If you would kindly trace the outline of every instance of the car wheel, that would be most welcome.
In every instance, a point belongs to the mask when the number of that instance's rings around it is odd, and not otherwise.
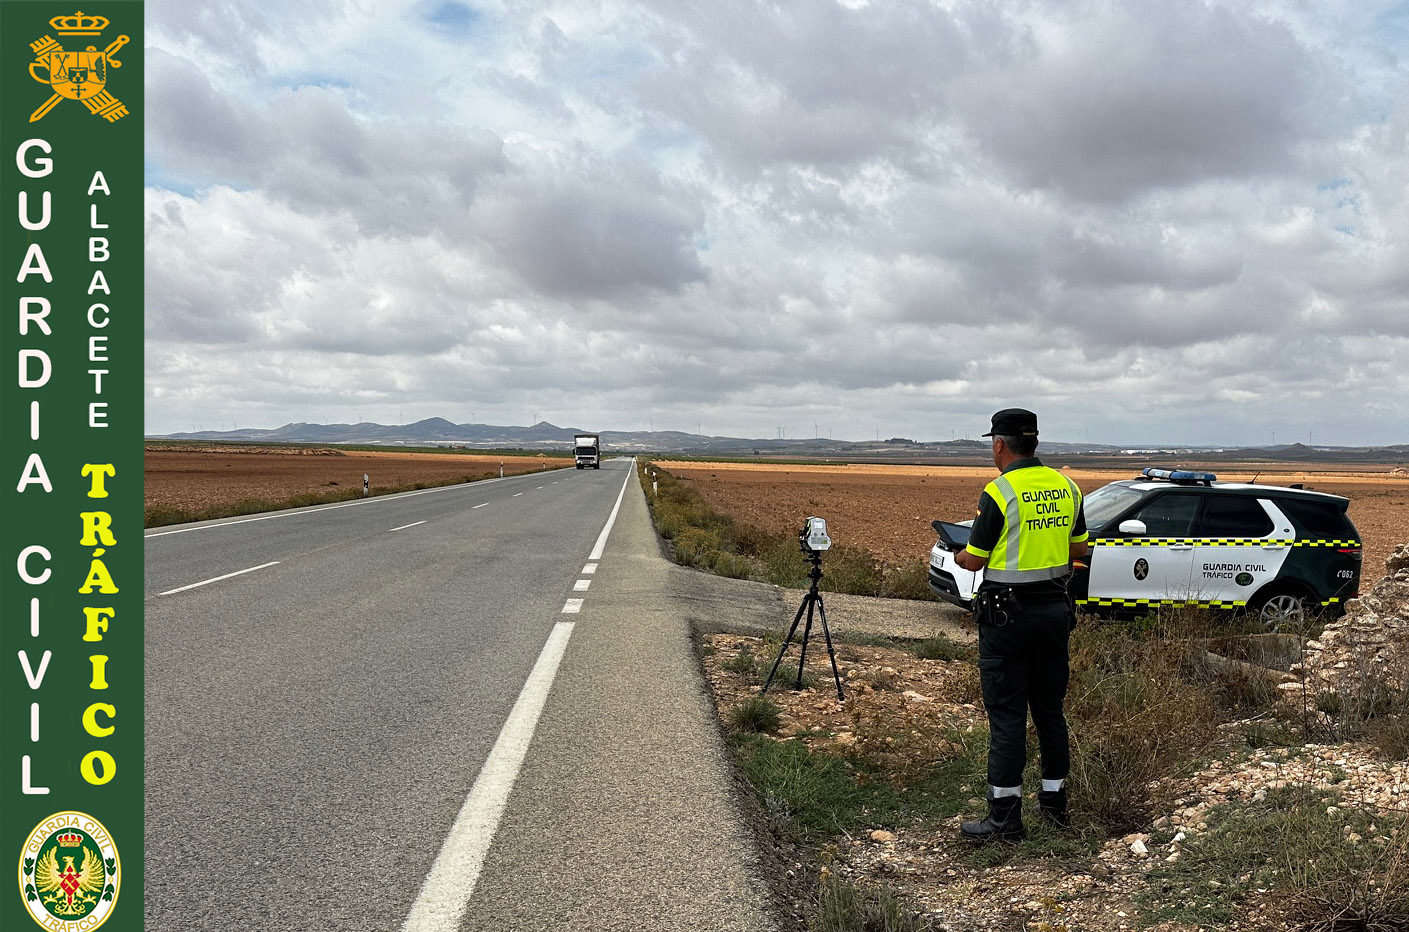
[[[1261,628],[1267,632],[1299,631],[1304,629],[1310,613],[1308,601],[1303,595],[1284,589],[1259,596],[1250,606]]]

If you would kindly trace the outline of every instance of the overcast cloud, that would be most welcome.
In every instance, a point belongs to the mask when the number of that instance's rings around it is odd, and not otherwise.
[[[275,426],[291,421],[404,423],[426,417],[526,426],[535,418],[586,430],[675,429],[736,436],[947,439],[981,434],[993,409],[1019,404],[1038,411],[1048,439],[1118,443],[1409,443],[1409,2],[1380,0],[1012,0],[899,0],[476,2],[453,0],[198,4],[147,0],[147,432]]]

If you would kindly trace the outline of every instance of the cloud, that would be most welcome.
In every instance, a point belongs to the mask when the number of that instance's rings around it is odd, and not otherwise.
[[[973,70],[958,82],[954,99],[964,125],[991,158],[1018,183],[1092,201],[1118,201],[1159,188],[1178,187],[1215,178],[1238,179],[1293,169],[1306,158],[1305,149],[1336,135],[1347,127],[1337,116],[1343,90],[1334,70],[1315,58],[1289,29],[1248,7],[1204,4],[1201,0],[1090,0],[1048,10],[1024,24],[1031,39],[1024,55]]]
[[[1381,437],[1396,415],[1376,405],[1409,389],[1400,357],[1409,338],[1409,93],[1401,62],[1405,32],[1391,5],[1083,0],[1071,2],[710,3],[328,2],[287,9],[240,1],[203,9],[152,2],[147,75],[149,429],[186,429],[193,422],[447,418],[526,423],[531,413],[580,427],[680,427],[759,436],[811,433],[814,421],[840,436],[898,435],[940,440],[1008,404],[1027,404],[1073,440],[1234,442],[1254,425],[1299,422],[1326,441]]]

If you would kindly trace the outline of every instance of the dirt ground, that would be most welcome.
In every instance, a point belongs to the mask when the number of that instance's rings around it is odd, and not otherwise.
[[[796,530],[809,514],[825,517],[833,541],[862,546],[889,563],[900,564],[927,555],[936,538],[930,524],[933,519],[962,520],[973,516],[983,487],[996,473],[991,467],[872,465],[809,465],[710,463],[659,460],[656,465],[691,483],[713,507],[743,522],[769,530]],[[1256,474],[1258,483],[1272,485],[1303,484],[1309,488],[1350,498],[1349,515],[1363,536],[1365,577],[1371,580],[1382,574],[1385,560],[1397,544],[1409,540],[1409,476],[1393,474],[1391,466],[1339,472],[1307,470],[1301,466],[1271,471],[1265,465],[1248,467],[1246,473],[1220,468],[1221,479],[1246,482]],[[1066,469],[1085,493],[1114,480],[1133,477],[1133,469]]]
[[[501,462],[507,476],[571,465],[569,458],[544,456],[528,457],[454,453],[357,452],[326,448],[292,448],[275,450],[265,447],[212,446],[206,447],[148,445],[145,452],[145,506],[197,509],[249,499],[281,500],[302,494],[361,488],[363,475],[367,474],[372,489],[497,476]]]

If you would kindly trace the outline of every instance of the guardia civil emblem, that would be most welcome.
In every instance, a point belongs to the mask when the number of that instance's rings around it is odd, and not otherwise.
[[[121,68],[121,62],[114,57],[116,52],[131,40],[128,35],[120,35],[100,52],[94,44],[80,51],[68,51],[51,36],[46,35],[30,45],[36,59],[29,63],[30,75],[37,81],[50,87],[53,95],[31,114],[29,122],[37,122],[64,99],[80,101],[94,114],[113,122],[128,114],[127,108],[106,90],[110,69]],[[79,12],[74,14],[55,17],[48,22],[60,36],[97,37],[111,24],[107,18]]]
[[[64,932],[87,932],[100,926],[109,918],[116,903],[121,879],[121,870],[116,847],[112,837],[100,822],[83,812],[67,811],[52,815],[36,826],[22,849],[19,866],[19,882],[21,895],[31,915],[42,928]]]

